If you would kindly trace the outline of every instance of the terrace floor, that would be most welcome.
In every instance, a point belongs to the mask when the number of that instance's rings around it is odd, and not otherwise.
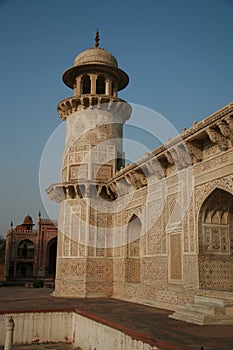
[[[208,326],[201,326],[167,318],[171,311],[120,300],[100,298],[96,299],[66,298],[55,297],[51,295],[53,289],[45,288],[39,289],[20,287],[0,287],[0,313],[44,311],[53,311],[72,310],[89,318],[117,329],[137,339],[145,340],[152,345],[156,345],[163,350],[169,349],[178,350],[233,350],[233,326],[222,326],[218,325]],[[35,345],[15,347],[15,349],[25,350],[44,349],[63,349],[65,350],[78,349],[68,344],[46,344],[42,345]]]

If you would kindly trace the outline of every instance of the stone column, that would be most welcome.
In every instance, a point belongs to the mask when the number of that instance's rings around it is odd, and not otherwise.
[[[91,94],[96,94],[96,85],[97,75],[92,74],[90,75],[91,85]]]
[[[81,78],[80,76],[76,78],[76,88],[74,90],[74,95],[80,95],[82,94],[81,83]]]
[[[15,325],[13,318],[11,317],[8,322],[7,326],[7,330],[6,334],[4,350],[12,350],[13,340],[14,327]]]
[[[106,95],[111,96],[112,94],[112,84],[110,83],[112,83],[110,79],[106,79],[105,83],[106,85]]]
[[[113,96],[116,97],[118,96],[117,90],[118,92],[117,87],[117,85],[114,81],[113,86]]]

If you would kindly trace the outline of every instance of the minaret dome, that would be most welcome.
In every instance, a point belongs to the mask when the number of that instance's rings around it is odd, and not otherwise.
[[[78,54],[74,61],[74,66],[68,69],[63,75],[63,80],[66,85],[74,90],[74,94],[79,94],[80,96],[83,92],[83,87],[82,82],[88,74],[91,80],[95,74],[95,81],[99,76],[103,77],[104,81],[110,81],[114,85],[113,89],[106,88],[100,90],[102,94],[112,95],[116,95],[118,91],[124,89],[128,85],[129,79],[128,75],[122,70],[118,67],[118,63],[115,57],[111,53],[104,49],[97,46],[97,47],[90,48]],[[90,84],[90,92],[87,88],[85,92],[86,93],[94,94],[99,92]]]

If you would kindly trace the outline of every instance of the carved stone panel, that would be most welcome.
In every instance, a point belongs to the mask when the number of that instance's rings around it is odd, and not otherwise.
[[[170,281],[180,281],[182,278],[182,267],[181,248],[181,234],[171,234],[169,237],[170,243],[169,248],[170,246]]]
[[[203,225],[203,242],[204,240],[203,248],[203,252],[208,254],[219,253],[224,254],[229,253],[230,248],[229,233],[229,229],[227,225],[205,225],[207,224]]]
[[[141,281],[141,260],[136,258],[137,259],[131,258],[126,258],[125,263],[125,276],[126,282],[136,283],[140,283]]]

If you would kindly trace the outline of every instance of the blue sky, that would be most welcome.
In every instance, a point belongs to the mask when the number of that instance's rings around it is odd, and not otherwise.
[[[71,66],[76,55],[86,49],[93,46],[96,27],[100,30],[100,46],[111,52],[118,60],[119,66],[127,72],[130,78],[129,86],[120,93],[120,97],[130,102],[145,106],[157,111],[170,121],[179,132],[183,127],[190,128],[194,120],[199,121],[218,109],[233,101],[233,0],[167,0],[121,1],[102,0],[98,1],[60,0],[0,0],[1,77],[0,81],[1,103],[0,155],[1,161],[0,233],[5,234],[11,219],[18,225],[29,212],[36,221],[38,210],[46,215],[40,196],[39,185],[39,169],[41,156],[46,143],[52,133],[61,122],[56,111],[56,105],[61,99],[72,95],[72,91],[63,84],[61,77],[64,71]]]

